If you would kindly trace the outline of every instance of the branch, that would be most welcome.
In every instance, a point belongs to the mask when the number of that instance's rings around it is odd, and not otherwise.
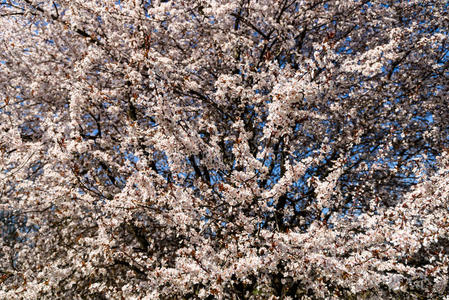
[[[270,34],[267,34],[265,33],[250,22],[241,17],[240,15],[235,13],[231,13],[231,16],[241,19],[241,21],[254,30],[266,40],[269,40],[270,36]]]

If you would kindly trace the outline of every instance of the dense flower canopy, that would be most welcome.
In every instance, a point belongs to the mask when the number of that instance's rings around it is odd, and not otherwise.
[[[72,298],[77,299],[242,299],[399,298],[437,298],[449,294],[448,277],[449,251],[449,106],[448,1],[311,0],[119,1],[70,0],[0,0],[0,218],[1,222],[0,299]]]

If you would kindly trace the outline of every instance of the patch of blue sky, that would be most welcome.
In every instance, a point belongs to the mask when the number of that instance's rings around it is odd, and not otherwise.
[[[208,17],[209,21],[208,20],[209,24],[214,25],[216,22],[215,16],[212,15]]]
[[[95,128],[95,129],[90,130],[92,131],[87,132],[86,136],[90,137],[94,137],[98,136],[99,132],[99,130]]]
[[[130,152],[126,151],[124,153],[124,157],[125,159],[134,163],[136,163],[140,160],[139,157]]]
[[[351,44],[352,40],[350,36],[347,36],[344,40],[343,44],[337,50],[336,48],[336,53],[339,54],[353,54],[353,50],[351,46]],[[335,25],[336,25],[336,21],[334,20],[331,22]],[[355,29],[357,29],[360,27],[357,25],[355,25]],[[327,26],[323,26],[324,28],[322,29],[326,29],[328,28]]]
[[[330,212],[330,209],[325,207],[325,208],[322,209],[321,212],[322,215],[325,216]]]

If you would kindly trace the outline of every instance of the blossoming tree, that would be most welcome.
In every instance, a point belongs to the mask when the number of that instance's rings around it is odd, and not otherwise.
[[[308,0],[157,1],[1,0],[0,7],[0,217],[2,224],[0,260],[0,299],[82,298],[103,299],[262,299],[439,297],[448,294],[449,230],[448,211],[449,194],[448,1]]]

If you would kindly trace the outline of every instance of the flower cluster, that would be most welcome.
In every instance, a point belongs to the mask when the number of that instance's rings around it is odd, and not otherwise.
[[[449,191],[448,29],[446,1],[365,1],[291,0],[279,1],[193,0],[173,1],[16,0],[0,2],[0,299],[182,299],[235,299],[440,298],[448,294],[449,226],[447,215]]]

